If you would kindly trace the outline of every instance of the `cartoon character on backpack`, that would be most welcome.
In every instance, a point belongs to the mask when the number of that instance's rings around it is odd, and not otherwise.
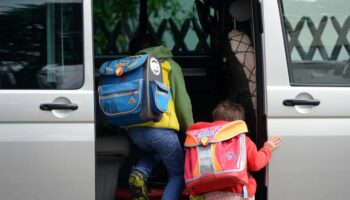
[[[280,137],[273,137],[269,139],[259,151],[254,143],[246,136],[248,129],[244,121],[244,111],[241,106],[228,100],[225,100],[217,105],[212,114],[214,122],[198,122],[189,127],[186,133],[185,150],[186,150],[185,161],[185,175],[184,173],[186,187],[190,192],[193,200],[197,199],[214,200],[232,199],[236,200],[243,199],[254,199],[256,188],[256,182],[252,176],[250,176],[248,170],[253,171],[258,171],[266,166],[271,157],[272,151],[278,147],[281,143]]]

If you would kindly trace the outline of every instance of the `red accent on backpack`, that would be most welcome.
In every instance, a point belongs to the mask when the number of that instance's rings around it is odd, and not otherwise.
[[[193,125],[187,130],[185,144],[185,173],[184,175],[186,187],[193,195],[197,195],[212,191],[228,188],[238,184],[244,185],[248,184],[248,174],[246,164],[246,150],[245,133],[248,132],[247,127],[244,121],[239,120],[232,122],[218,121],[210,123],[200,122]]]

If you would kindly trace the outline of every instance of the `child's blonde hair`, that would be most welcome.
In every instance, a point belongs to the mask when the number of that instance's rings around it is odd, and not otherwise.
[[[212,117],[214,121],[220,120],[229,121],[244,120],[244,110],[242,106],[229,100],[224,100],[219,103],[213,111],[212,113]]]

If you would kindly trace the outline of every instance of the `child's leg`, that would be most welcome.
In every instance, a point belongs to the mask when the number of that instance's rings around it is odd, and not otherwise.
[[[150,128],[140,127],[136,127],[128,130],[129,135],[134,144],[136,144],[143,152],[139,160],[135,166],[130,173],[128,183],[129,183],[132,196],[132,200],[137,200],[139,199],[148,200],[147,184],[147,180],[150,175],[155,164],[160,160],[156,158],[152,152],[153,150],[147,142],[147,136],[150,137],[146,134],[150,131]]]
[[[155,155],[155,151],[149,143],[149,141],[152,141],[152,130],[154,129],[147,127],[133,127],[135,128],[130,128],[128,131],[129,136],[133,143],[141,150],[142,150],[142,153],[138,161],[134,167],[134,169],[136,169],[144,174],[147,179],[151,174],[154,166],[158,163],[160,159]]]
[[[178,200],[180,195],[183,190],[184,184],[184,155],[182,147],[178,139],[177,133],[173,130],[167,129],[163,129],[159,134],[157,138],[156,137],[157,143],[154,147],[156,150],[157,154],[164,164],[166,168],[169,175],[169,179],[161,200]]]
[[[184,185],[184,155],[182,147],[178,139],[177,132],[173,130],[169,129],[156,128],[144,127],[137,127],[129,129],[129,135],[134,143],[142,150],[148,152],[153,153],[153,157],[142,157],[135,168],[141,171],[148,177],[150,174],[154,164],[157,162],[154,161],[159,159],[164,163],[169,175],[169,180],[162,197],[163,200],[177,200],[182,192]],[[153,158],[155,160],[152,162],[151,162]]]

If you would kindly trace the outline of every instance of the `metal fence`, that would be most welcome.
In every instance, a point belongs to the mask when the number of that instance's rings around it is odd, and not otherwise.
[[[350,17],[347,18],[342,27],[338,20],[333,16],[329,17],[323,16],[317,28],[315,24],[310,17],[303,16],[297,23],[294,29],[286,17],[284,20],[287,33],[289,37],[288,46],[289,53],[295,48],[299,55],[302,60],[313,60],[314,57],[317,50],[319,50],[320,55],[323,60],[337,60],[339,56],[341,50],[344,45],[346,51],[350,56],[350,45],[347,37],[350,27]],[[337,34],[335,37],[337,37],[335,44],[331,51],[327,50],[322,40],[322,36],[324,32],[328,28],[334,28]],[[312,36],[312,41],[308,49],[303,46],[299,40],[300,35],[303,30],[304,32],[306,28],[309,30]]]
[[[346,19],[342,26],[334,16],[329,17],[325,16],[321,19],[318,26],[317,26],[310,17],[304,16],[296,23],[294,28],[286,17],[284,20],[287,34],[289,38],[288,43],[288,49],[290,53],[295,48],[302,61],[303,60],[313,60],[318,49],[322,60],[337,60],[340,54],[342,47],[344,47],[348,55],[350,55],[350,44],[347,36],[350,29],[350,16]],[[158,38],[163,39],[165,31],[168,31],[172,37],[174,44],[172,49],[172,52],[192,53],[193,54],[200,52],[209,52],[210,46],[208,38],[208,34],[203,31],[196,19],[187,19],[179,26],[171,19],[164,19],[160,22],[159,26],[155,28],[149,22],[147,28],[149,32]],[[95,32],[100,31],[107,43],[102,47],[102,54],[108,55],[112,54],[116,55],[121,54],[125,54],[127,50],[126,46],[119,46],[117,43],[117,37],[124,37],[125,40],[130,41],[136,31],[131,30],[130,26],[126,21],[120,20],[116,23],[111,32],[103,22],[97,20],[95,23]],[[322,36],[325,30],[333,27],[336,32],[335,37],[337,37],[336,41],[332,49],[326,48],[322,40]],[[185,38],[189,31],[189,30],[193,30],[198,41],[194,50],[189,50],[188,45],[185,41]],[[300,41],[300,36],[303,31],[310,31],[312,38],[311,44],[308,46],[303,45]]]
[[[146,29],[157,38],[163,38],[164,34],[168,29],[172,37],[174,44],[171,52],[191,52],[188,47],[185,41],[185,38],[191,28],[194,31],[198,40],[194,50],[191,50],[196,52],[209,51],[208,34],[202,31],[201,27],[195,19],[188,19],[184,20],[181,26],[176,25],[175,21],[172,19],[163,19],[158,27],[154,28],[149,22]],[[117,42],[117,38],[121,36],[130,41],[138,30],[133,32],[130,27],[128,23],[120,19],[115,25],[111,33],[102,21],[96,21],[95,26],[95,31],[101,31],[103,37],[107,40],[107,44],[102,48],[102,54],[121,54],[126,52],[125,47],[118,47]]]

